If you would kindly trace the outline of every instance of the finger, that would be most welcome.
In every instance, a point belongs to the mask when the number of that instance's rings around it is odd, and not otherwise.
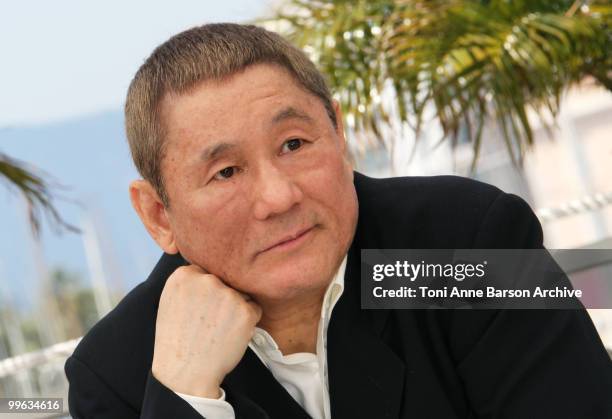
[[[249,302],[253,301],[252,297],[250,295],[237,290],[236,291],[237,293],[242,296],[245,301]]]
[[[248,301],[248,304],[253,312],[253,313],[255,317],[255,323],[259,322],[261,318],[262,314],[262,310],[260,306],[255,301],[251,300],[252,301]]]

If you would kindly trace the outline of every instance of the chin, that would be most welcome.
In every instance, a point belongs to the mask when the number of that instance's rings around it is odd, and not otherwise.
[[[311,242],[297,252],[288,252],[283,255],[276,255],[267,260],[262,260],[263,263],[254,266],[250,273],[251,280],[246,282],[251,285],[251,294],[271,299],[292,299],[297,297],[326,289],[335,274],[335,250],[329,241],[325,241],[319,232]],[[321,248],[330,249],[330,251],[321,252]]]
[[[331,280],[325,273],[312,271],[306,272],[295,269],[289,271],[282,271],[267,277],[265,283],[261,283],[261,287],[256,291],[253,291],[253,295],[258,295],[264,298],[277,300],[284,299],[293,299],[298,298],[302,295],[309,294],[325,289]]]

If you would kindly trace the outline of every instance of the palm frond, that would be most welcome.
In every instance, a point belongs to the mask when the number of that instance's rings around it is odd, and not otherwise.
[[[27,168],[25,163],[12,158],[3,153],[0,153],[0,177],[6,181],[9,187],[15,187],[24,198],[27,204],[28,217],[34,235],[38,236],[40,232],[40,223],[42,214],[48,216],[52,222],[51,226],[55,228],[59,231],[63,229],[73,232],[81,232],[78,228],[64,221],[53,204],[52,186],[39,175],[33,169]]]
[[[474,146],[474,160],[478,157],[484,121],[491,119],[497,122],[511,157],[518,165],[534,140],[532,124],[527,115],[530,110],[541,119],[542,125],[549,129],[547,121],[557,116],[562,95],[571,86],[590,76],[612,93],[612,6],[609,1],[537,0],[420,0],[360,0],[349,2],[345,0],[288,0],[280,13],[259,23],[282,23],[283,33],[295,43],[305,49],[326,75],[347,116],[347,125],[357,131],[369,133],[384,143],[380,134],[389,124],[392,117],[409,126],[418,134],[425,121],[425,109],[432,107],[445,137],[455,145],[461,132],[466,132]],[[392,109],[380,97],[389,89],[393,97]]]

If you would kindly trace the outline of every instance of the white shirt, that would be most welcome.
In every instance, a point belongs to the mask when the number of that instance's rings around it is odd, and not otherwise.
[[[284,356],[272,336],[263,329],[256,327],[254,335],[248,345],[270,371],[275,378],[304,409],[307,413],[315,419],[331,419],[328,382],[327,363],[327,330],[333,309],[344,290],[344,277],[347,259],[346,254],[336,274],[328,286],[323,301],[317,336],[316,354],[302,352]],[[225,392],[221,388],[221,396],[218,400],[193,396],[180,393],[175,393],[186,401],[203,416],[210,419],[235,419],[234,409],[225,399]]]

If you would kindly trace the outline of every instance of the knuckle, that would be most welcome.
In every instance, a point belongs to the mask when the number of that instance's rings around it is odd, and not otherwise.
[[[260,311],[258,307],[254,304],[249,303],[245,302],[244,305],[244,309],[245,313],[251,321],[252,320],[258,320],[260,316]]]
[[[176,269],[169,277],[167,282],[176,285],[178,285],[183,282],[188,278],[189,278],[189,272],[187,268],[188,267],[182,266]]]
[[[196,292],[196,293],[205,288],[208,281],[203,281],[201,275],[189,266],[180,266],[169,276],[164,288],[172,291],[173,292],[189,293]]]
[[[221,287],[222,283],[218,277],[212,274],[203,274],[202,277],[205,280],[201,281],[211,286],[217,287]]]
[[[214,292],[215,296],[219,301],[223,305],[233,306],[236,304],[235,300],[235,296],[230,288],[216,284],[214,287]]]

